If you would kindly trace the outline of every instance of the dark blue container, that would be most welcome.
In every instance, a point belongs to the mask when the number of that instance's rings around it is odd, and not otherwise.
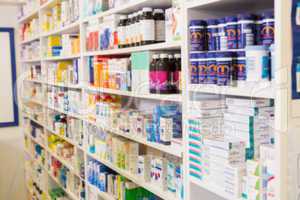
[[[232,59],[232,52],[218,52],[217,54],[216,52],[218,70],[218,77],[217,84],[221,86],[226,86],[231,84],[231,77]]]
[[[255,23],[255,40],[256,38],[255,43],[257,45],[262,45],[262,38],[261,34],[262,26],[262,17],[260,16],[256,16]]]
[[[199,83],[202,84],[206,83],[207,73],[207,64],[206,53],[199,53],[197,57],[198,63],[198,69]]]
[[[218,21],[215,19],[209,19],[211,20],[207,20],[207,36],[208,50],[211,51],[217,50],[217,45],[218,29]]]
[[[226,50],[227,48],[227,44],[226,27],[226,23],[225,18],[221,18],[219,19],[218,20],[218,35],[216,39],[217,40],[216,43],[217,47],[216,45],[216,50]]]
[[[273,11],[269,11],[271,12],[267,12],[263,13],[262,18],[263,16],[261,32],[262,45],[266,45],[269,46],[274,43],[275,28],[274,13]]]
[[[190,55],[190,74],[191,84],[199,84],[199,74],[198,63],[198,59],[197,61],[198,55],[200,53],[195,52],[191,52]]]
[[[190,23],[189,27],[190,35],[190,50],[193,51],[203,51],[207,50],[206,39],[205,41],[206,35],[206,22],[202,20],[191,20]]]
[[[247,46],[256,44],[255,43],[255,20],[254,15],[250,14],[242,14],[238,15],[238,48],[240,48],[241,49],[246,47]]]
[[[217,77],[218,71],[216,57],[216,53],[212,52],[208,52],[206,55],[207,59],[207,76],[206,83],[209,84],[217,84],[217,80],[218,76]]]
[[[227,44],[227,48],[230,49],[237,49],[238,47],[238,28],[237,17],[233,16],[229,17],[226,17],[226,28]]]
[[[245,51],[238,51],[240,52],[236,52],[236,56],[234,60],[234,63],[233,63],[236,75],[236,79],[234,80],[242,81],[246,81],[247,76],[246,65],[246,58]]]

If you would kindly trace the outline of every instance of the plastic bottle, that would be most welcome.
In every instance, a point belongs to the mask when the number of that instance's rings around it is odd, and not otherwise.
[[[255,26],[254,15],[250,14],[241,14],[239,15],[238,16],[238,48],[242,49],[246,47],[247,46],[256,44],[255,43]]]
[[[226,27],[226,23],[224,18],[220,18],[218,21],[218,31],[217,44],[217,48],[215,49],[220,50],[227,50],[227,44]]]
[[[168,84],[169,82],[169,73],[170,71],[169,66],[168,55],[164,53],[162,54],[160,54],[160,59],[158,63],[157,61],[157,69],[156,73],[157,81],[157,93],[162,94],[168,94],[169,92]]]
[[[165,17],[164,10],[162,9],[154,9],[153,15],[154,13],[155,27],[155,42],[164,42],[165,40]]]
[[[155,42],[155,23],[154,18],[152,13],[153,9],[151,8],[146,7],[141,11],[143,11],[141,19],[141,27],[142,39],[141,44],[144,45],[151,44]]]
[[[191,52],[190,55],[190,83],[193,84],[199,84],[199,76],[198,72],[199,74],[198,63],[198,52]]]
[[[211,20],[207,20],[207,36],[208,50],[211,51],[217,50],[217,45],[218,29],[218,21],[214,19],[209,19]]]
[[[198,63],[198,69],[199,83],[202,84],[206,83],[207,75],[207,62],[206,53],[199,53],[197,57]]]
[[[216,54],[217,59],[218,75],[218,79],[217,84],[221,86],[226,86],[231,84],[231,77],[232,59],[232,53],[230,52],[219,52],[217,53]]]
[[[261,33],[262,39],[262,44],[265,45],[269,46],[274,43],[275,24],[274,16],[274,12],[272,11],[268,12],[263,13],[262,18],[263,16],[262,27]]]
[[[190,41],[191,51],[203,51],[207,50],[206,45],[205,39],[206,35],[206,31],[205,30],[206,26],[206,22],[202,20],[191,20],[190,23],[189,27],[190,37]]]
[[[238,45],[238,28],[237,17],[235,16],[229,16],[231,17],[226,17],[226,28],[227,44],[227,48],[230,49],[237,49]]]
[[[181,54],[176,54],[174,55],[175,59],[175,69],[174,78],[173,78],[176,84],[176,93],[181,93],[182,88],[181,77]]]
[[[126,15],[122,15],[121,17],[120,15],[120,21],[118,25],[118,33],[119,43],[118,47],[121,48],[127,47],[126,46],[126,31],[127,17]]]
[[[159,61],[159,56],[158,54],[154,54],[152,57],[152,60],[150,66],[149,78],[150,84],[150,93],[154,93],[153,94],[157,93],[157,73],[156,75],[157,69],[157,64]]]
[[[216,53],[212,52],[208,52],[206,55],[207,61],[207,79],[206,83],[209,84],[217,84],[217,80],[218,76],[217,75],[218,71],[216,57]]]

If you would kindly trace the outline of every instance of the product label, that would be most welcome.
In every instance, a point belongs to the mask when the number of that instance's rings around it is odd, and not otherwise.
[[[165,41],[165,21],[163,20],[159,20],[155,21],[155,41]]]
[[[254,36],[255,30],[255,24],[253,23],[243,23],[238,25],[238,48],[245,48],[245,47],[250,45],[254,45],[255,35]]]
[[[222,86],[223,85],[225,86],[230,84],[230,73],[231,63],[227,61],[225,63],[225,61],[223,62],[218,62],[218,77],[217,84]]]
[[[155,21],[152,19],[148,20],[141,20],[141,29],[142,37],[142,41],[155,41]]]
[[[274,34],[275,30],[274,25],[274,21],[270,21],[268,22],[264,22],[262,26],[261,32],[262,44],[265,45],[271,45],[274,41]]]
[[[245,81],[246,79],[247,72],[246,71],[246,60],[238,60],[234,67],[237,75],[237,80],[240,80]]]
[[[199,72],[198,67],[198,62],[196,61],[191,61],[190,66],[190,70],[191,76],[190,74],[191,80],[191,84],[197,84],[199,83],[199,79],[198,70]]]
[[[228,49],[237,49],[237,34],[238,36],[237,29],[237,25],[235,24],[230,24],[232,25],[227,25],[226,28],[227,44]]]
[[[208,28],[207,33],[208,49],[210,51],[216,50],[217,49],[217,45],[216,43],[217,39],[216,38],[218,34],[218,29],[216,28]]]
[[[202,51],[206,50],[205,45],[205,33],[204,28],[190,28],[190,40],[191,50],[194,51]]]
[[[207,83],[210,84],[216,84],[217,82],[218,67],[217,66],[215,61],[208,61],[207,64]]]
[[[156,71],[157,83],[157,89],[162,91],[166,91],[167,90],[168,82],[168,72],[166,71]]]

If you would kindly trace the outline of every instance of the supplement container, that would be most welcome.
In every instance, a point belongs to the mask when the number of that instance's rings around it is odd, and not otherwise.
[[[165,17],[164,10],[162,9],[154,9],[153,15],[154,13],[155,27],[155,42],[164,42],[165,40]]]
[[[218,21],[214,19],[209,19],[211,20],[207,20],[207,36],[208,50],[210,51],[217,50],[216,47],[217,49],[217,44],[216,44],[218,33]]]
[[[168,55],[164,53],[162,54],[160,54],[160,59],[158,63],[157,61],[156,68],[157,69],[156,71],[157,89],[157,93],[162,94],[168,94],[170,93],[169,86],[169,73],[170,71],[168,59]]]
[[[149,78],[150,84],[150,93],[156,93],[157,89],[157,79],[156,75],[157,67],[157,63],[159,60],[159,55],[155,54],[152,56],[152,60],[150,64]]]
[[[217,84],[221,86],[226,86],[231,84],[231,77],[232,59],[232,53],[230,52],[218,52],[217,54],[216,52],[216,56],[218,71],[218,77]]]
[[[206,43],[205,39],[206,35],[206,22],[202,20],[192,20],[191,19],[189,28],[190,34],[190,46],[191,51],[204,51],[208,48],[206,48]]]
[[[262,45],[268,45],[268,46],[274,43],[275,22],[274,17],[274,12],[272,11],[268,12],[263,13],[262,27],[261,29]]]
[[[154,17],[152,13],[153,9],[151,8],[145,7],[144,9],[143,7],[141,19],[140,21],[141,25],[140,29],[141,31],[142,39],[141,44],[144,45],[151,44],[155,42],[155,24]]]
[[[249,82],[256,82],[269,81],[269,71],[270,73],[269,67],[270,69],[269,62],[269,56],[268,47],[264,46],[247,46],[245,50],[246,50],[246,66],[247,76],[246,80]]]
[[[246,56],[245,51],[239,51],[235,53],[235,56],[233,62],[233,69],[235,76],[234,75],[233,80],[237,80],[238,82],[242,81],[246,81],[247,76],[246,69]]]
[[[191,79],[190,83],[193,84],[199,84],[199,77],[198,72],[199,74],[198,65],[198,58],[197,60],[199,52],[191,52],[190,55],[190,81]]]
[[[226,30],[227,44],[227,48],[230,49],[237,49],[238,45],[238,28],[237,17],[233,16],[229,17],[226,17]]]
[[[199,53],[197,57],[198,68],[199,82],[201,84],[206,83],[207,73],[207,64],[206,53]]]
[[[239,15],[238,16],[238,48],[242,49],[246,47],[247,46],[256,44],[255,43],[255,26],[254,15],[250,14],[241,14]]]
[[[216,53],[212,52],[208,52],[206,55],[207,61],[207,74],[206,83],[209,84],[217,84],[217,72],[218,72],[217,68]]]
[[[122,15],[121,17],[120,15],[120,21],[118,27],[118,40],[119,38],[118,46],[119,48],[123,48],[126,47],[126,29],[127,17],[126,15]]]
[[[218,33],[217,40],[216,45],[217,43],[216,50],[227,50],[227,44],[226,27],[226,23],[224,18],[222,18],[218,20]]]
[[[255,16],[255,44],[258,45],[262,45],[261,28],[262,30],[262,17],[260,16]]]

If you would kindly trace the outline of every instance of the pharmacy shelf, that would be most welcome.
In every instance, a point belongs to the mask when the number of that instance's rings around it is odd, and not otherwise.
[[[39,58],[35,59],[24,59],[20,61],[23,63],[36,63],[41,62],[41,59]]]
[[[82,120],[93,125],[97,127],[105,130],[111,132],[111,133],[128,139],[147,146],[165,153],[178,157],[182,157],[182,148],[178,147],[180,146],[176,147],[175,145],[165,145],[153,142],[148,141],[145,139],[138,136],[133,135],[129,133],[128,134],[124,133],[121,131],[104,126],[101,126],[100,124],[87,119],[84,119]]]
[[[46,150],[47,148],[45,144],[44,144],[40,141],[35,138],[29,133],[26,133],[25,131],[25,135],[29,137],[32,141],[41,146],[42,148]]]
[[[95,155],[92,154],[88,152],[86,152],[87,155],[94,159],[98,161],[115,171],[123,176],[128,179],[132,181],[138,185],[145,188],[161,198],[162,198],[165,200],[176,200],[178,199],[168,192],[169,191],[164,191],[160,188],[159,187],[154,185],[150,182],[146,182],[142,177],[138,177],[138,176],[131,173],[126,170],[116,167],[115,165],[108,161],[101,159],[100,159]]]
[[[58,56],[48,57],[41,59],[44,61],[57,61],[66,60],[70,60],[78,58],[80,58],[80,54],[75,54],[77,55],[62,56]]]
[[[43,106],[43,102],[32,98],[31,99],[23,98],[23,101],[27,103],[32,103],[37,104]]]
[[[261,5],[259,4],[267,4],[272,5],[274,1],[272,0],[252,1],[254,0],[212,0],[200,0],[202,1],[196,0],[193,0],[185,2],[185,7],[188,9],[205,9],[209,8],[210,9],[214,8],[217,11],[221,10],[219,9],[224,9],[224,11],[226,11],[238,8],[243,8],[256,7]]]
[[[23,113],[23,117],[25,117],[34,122],[38,124],[43,127],[45,127],[43,122],[41,121],[39,121],[30,116],[29,114]]]
[[[74,118],[81,119],[82,119],[82,116],[78,114],[73,113],[65,111],[61,109],[50,106],[49,106],[45,104],[45,108],[46,106],[47,108],[52,110],[66,115]]]
[[[182,98],[180,94],[137,94],[136,92],[132,91],[125,91],[106,88],[105,88],[85,87],[86,90],[95,92],[112,94],[116,95],[132,97],[137,98],[148,99],[164,101],[168,101],[181,102],[182,100]]]
[[[134,1],[133,1],[124,5],[119,6],[116,8],[111,9],[107,11],[105,11],[95,15],[86,17],[83,21],[86,22],[107,16],[114,14],[126,14],[140,10],[144,7],[164,8],[172,7],[171,6],[173,1],[169,0],[136,0]]]
[[[212,85],[204,84],[190,84],[188,88],[189,91],[192,92],[202,93],[215,94],[226,95],[233,96],[246,97],[267,98],[271,98],[271,99],[275,98],[275,88],[270,84],[272,83],[260,84],[256,84],[258,83],[254,84],[237,87],[225,86]]]
[[[57,83],[45,82],[46,85],[56,87],[60,87],[72,89],[81,89],[84,87],[80,85],[67,84],[67,85],[63,83]]]
[[[90,52],[86,52],[83,54],[86,58],[87,56],[108,55],[123,55],[130,54],[136,52],[146,51],[165,50],[180,50],[181,46],[181,41],[176,41],[178,42],[170,42],[158,43],[147,45],[140,46],[134,47],[124,48],[120,48],[108,50],[103,50]]]
[[[54,179],[52,180],[58,184],[56,185],[59,185],[71,199],[75,200],[79,200],[79,197],[78,197],[70,191],[63,187],[57,178],[53,176],[51,172],[48,170],[46,170],[48,174],[48,176],[52,179]]]
[[[38,41],[40,38],[39,34],[38,36],[32,37],[26,40],[20,42],[20,45],[25,45],[30,43],[34,41]]]
[[[40,6],[40,9],[41,11],[46,9],[50,9],[51,8],[59,2],[59,0],[48,0],[47,2]]]
[[[66,34],[79,32],[80,23],[81,22],[77,21],[75,22],[74,22],[70,24],[60,28],[56,30],[51,31],[46,33],[42,33],[41,37],[47,37],[53,35]]]
[[[87,181],[86,183],[90,188],[96,192],[98,196],[99,196],[104,200],[115,200],[118,199],[114,197],[106,192],[103,192],[98,189],[98,188]]]
[[[31,12],[24,16],[19,19],[18,22],[20,24],[24,23],[36,17],[38,17],[39,10],[39,6],[38,8],[36,8]]]
[[[33,83],[45,84],[45,81],[41,80],[25,79],[23,80],[25,81]]]
[[[195,179],[197,178],[191,177],[190,178],[191,183],[192,183],[202,188],[207,190],[208,191],[219,196],[220,196],[221,199],[232,200],[242,200],[242,198],[235,198],[229,195],[225,192],[219,187],[213,184],[206,182]]]

